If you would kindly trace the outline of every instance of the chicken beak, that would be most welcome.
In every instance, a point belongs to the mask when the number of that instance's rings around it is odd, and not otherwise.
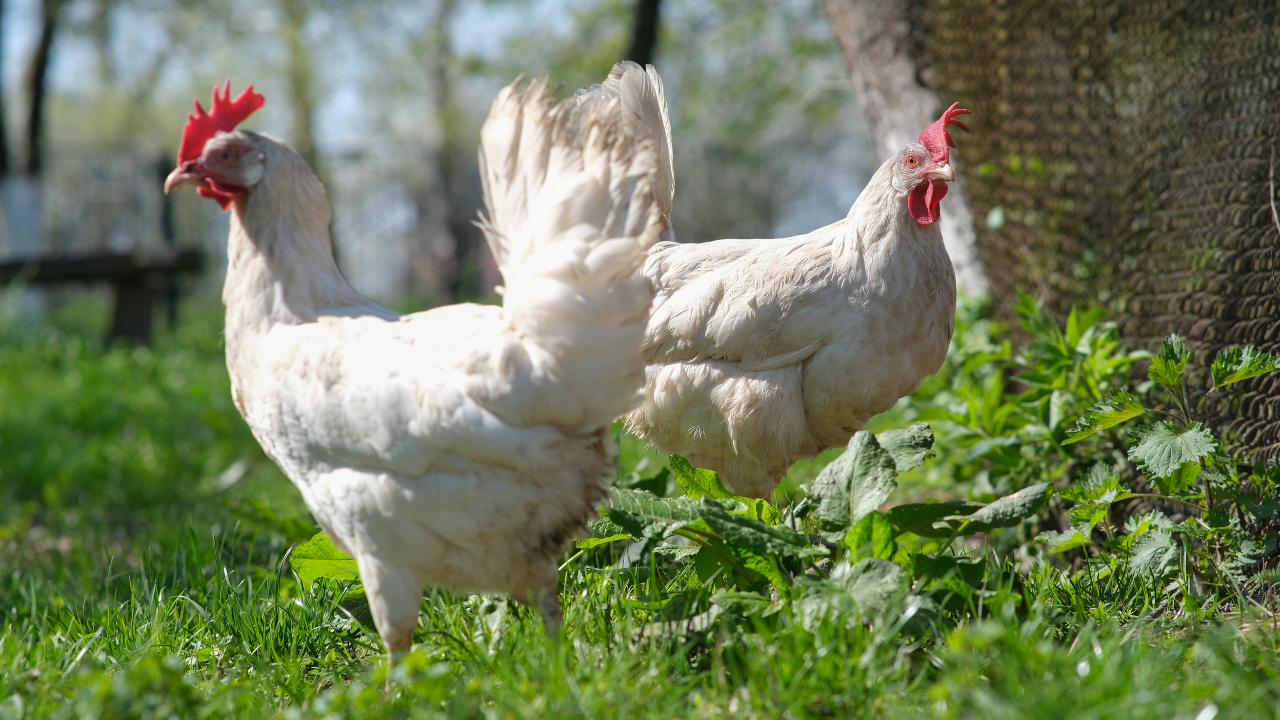
[[[928,174],[931,179],[943,180],[949,182],[955,180],[955,174],[952,166],[948,163],[935,170],[929,172]]]
[[[172,171],[167,177],[164,184],[164,193],[170,194],[186,186],[203,186],[206,179],[205,172],[194,162],[188,162]]]

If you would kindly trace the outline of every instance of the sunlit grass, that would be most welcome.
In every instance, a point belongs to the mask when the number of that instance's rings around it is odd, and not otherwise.
[[[687,717],[1263,718],[1280,716],[1280,633],[1265,613],[1221,616],[1183,603],[1172,609],[1167,590],[1135,575],[1071,576],[1037,561],[1024,576],[1005,563],[991,594],[930,626],[910,622],[911,607],[895,606],[870,623],[806,623],[795,606],[761,619],[712,618],[705,626],[657,625],[642,599],[664,592],[703,592],[696,575],[616,562],[625,548],[606,548],[578,557],[562,572],[565,632],[548,638],[535,612],[500,598],[427,593],[413,652],[390,676],[362,604],[334,582],[301,588],[285,562],[288,549],[315,529],[296,492],[260,451],[230,403],[217,308],[188,308],[176,335],[162,335],[151,350],[103,347],[93,327],[55,322],[55,328],[13,330],[0,350],[0,717],[228,717],[589,717],[652,718]],[[622,483],[642,482],[660,473],[664,459],[633,438],[618,436]],[[822,467],[822,461],[796,467],[791,481],[809,480]]]

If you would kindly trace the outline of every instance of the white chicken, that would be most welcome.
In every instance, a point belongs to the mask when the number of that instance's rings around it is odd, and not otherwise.
[[[843,444],[873,416],[890,408],[942,365],[953,332],[956,297],[955,275],[938,223],[941,200],[954,173],[949,161],[949,124],[968,130],[954,116],[969,113],[954,106],[880,167],[844,219],[800,237],[766,240],[726,240],[697,244],[661,243],[653,247],[642,271],[657,290],[643,348],[648,366],[644,404],[625,416],[627,428],[667,452],[682,454],[696,466],[713,469],[739,494],[767,498],[794,461]],[[661,80],[652,67],[620,62],[603,85],[578,93],[582,98],[619,101],[629,126],[659,143],[665,176],[656,183],[664,217],[669,217],[675,190],[669,124]]]
[[[299,155],[282,140],[234,127],[263,103],[251,88],[231,102],[228,84],[207,115],[198,106],[187,122],[177,169],[165,180],[166,193],[190,184],[232,209],[225,288],[227,361],[235,403],[265,450],[297,486],[317,521],[337,545],[356,559],[377,629],[393,659],[411,646],[424,584],[465,591],[500,591],[540,607],[549,627],[559,622],[556,559],[564,544],[596,511],[612,466],[605,444],[610,421],[639,403],[644,367],[640,347],[652,297],[650,282],[635,274],[660,231],[661,218],[650,188],[659,166],[653,143],[628,132],[609,103],[583,110],[547,99],[544,81],[518,91],[518,81],[500,92],[483,127],[480,156],[487,214],[483,227],[506,282],[503,306],[459,305],[403,316],[365,300],[346,283],[334,263],[328,231],[331,212],[323,187]]]

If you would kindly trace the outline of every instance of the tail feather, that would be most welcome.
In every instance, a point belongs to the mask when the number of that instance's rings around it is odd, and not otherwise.
[[[500,92],[482,129],[480,163],[487,217],[480,222],[504,277],[504,314],[508,325],[522,337],[538,376],[549,380],[556,398],[547,407],[556,422],[589,427],[601,427],[637,404],[644,381],[644,364],[640,350],[653,291],[648,280],[637,275],[648,249],[658,240],[662,221],[652,189],[659,168],[654,143],[628,129],[616,98],[581,108],[572,99],[558,104],[547,97],[545,81],[539,80],[520,92],[517,81]]]
[[[670,120],[662,79],[651,64],[644,68],[632,61],[616,63],[604,83],[578,90],[574,98],[579,108],[587,108],[607,100],[618,100],[623,118],[631,132],[653,141],[658,156],[659,170],[653,182],[654,195],[664,222],[663,234],[659,241],[674,241],[674,235],[670,221],[674,198],[674,171]]]

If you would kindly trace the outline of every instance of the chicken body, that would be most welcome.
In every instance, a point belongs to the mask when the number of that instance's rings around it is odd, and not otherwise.
[[[507,284],[503,307],[459,305],[403,316],[363,299],[342,278],[333,260],[328,231],[330,209],[323,188],[298,154],[281,141],[249,131],[222,132],[209,141],[199,159],[177,169],[165,188],[193,184],[234,193],[226,286],[226,345],[234,401],[265,450],[297,486],[317,521],[339,547],[356,558],[377,628],[392,655],[409,650],[424,584],[457,590],[508,592],[521,602],[542,602],[546,620],[558,622],[556,561],[564,542],[593,516],[613,466],[605,448],[608,423],[637,403],[644,375],[640,346],[652,294],[648,281],[634,275],[661,228],[649,188],[657,165],[651,143],[640,142],[611,120],[607,107],[591,114],[551,105],[540,82],[522,94],[509,86],[496,100],[481,137],[487,211],[486,231]]]
[[[793,462],[843,444],[873,416],[889,409],[943,364],[953,331],[956,296],[955,274],[936,217],[952,168],[931,148],[913,142],[879,168],[845,219],[805,235],[772,240],[725,240],[698,244],[660,243],[651,250],[642,272],[657,290],[645,339],[646,383],[644,404],[625,416],[627,427],[665,451],[683,455],[696,466],[715,470],[739,494],[767,498]],[[630,123],[638,129],[657,127],[652,118],[666,115],[658,74],[624,62],[596,92],[601,97],[623,96],[622,109],[632,108]],[[675,183],[664,180],[671,193],[659,197],[668,216]],[[646,81],[658,89],[642,92],[636,89]]]

